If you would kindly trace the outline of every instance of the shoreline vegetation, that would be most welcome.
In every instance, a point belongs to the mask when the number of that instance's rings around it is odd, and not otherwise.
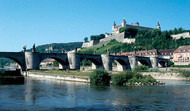
[[[29,71],[30,75],[29,73],[30,76],[32,72],[35,75],[39,75],[36,77],[46,77],[51,78],[51,76],[54,76],[56,80],[62,77],[64,78],[67,77],[67,79],[63,79],[63,80],[76,81],[79,79],[86,79],[85,81],[79,80],[79,81],[84,82],[90,82],[90,84],[95,85],[108,85],[113,84],[111,85],[126,86],[124,85],[133,86],[151,85],[157,85],[164,84],[164,83],[155,79],[149,75],[145,75],[145,76],[139,73],[137,73],[130,71],[117,72],[113,72],[116,73],[114,75],[112,72],[108,72],[102,69],[98,69],[90,71],[86,72],[82,71],[81,72],[77,71],[70,71],[52,70],[33,70]],[[85,77],[90,78],[88,79]],[[76,80],[74,80],[75,78]]]
[[[184,78],[188,78],[190,77],[190,71],[185,71],[179,70],[181,71],[176,70],[170,71],[161,71],[158,69],[151,69],[146,66],[142,65],[136,67],[131,71],[125,71],[121,72],[117,71],[106,71],[102,69],[98,69],[89,71],[81,71],[65,70],[67,71],[59,70],[31,70],[28,72],[33,73],[31,72],[37,73],[54,74],[58,74],[55,76],[71,76],[75,78],[76,77],[87,77],[90,79],[90,83],[93,84],[99,85],[99,84],[103,85],[107,85],[110,84],[122,86],[123,85],[155,85],[164,84],[164,83],[157,80],[151,76],[151,74],[158,73],[162,76],[162,74],[167,73],[171,73],[170,76],[176,76],[175,80],[177,80],[176,77],[177,79],[179,75],[183,77],[185,77],[182,79],[184,80]],[[169,76],[168,78],[170,79]],[[42,74],[41,76],[43,76]],[[144,73],[146,74],[143,74]]]

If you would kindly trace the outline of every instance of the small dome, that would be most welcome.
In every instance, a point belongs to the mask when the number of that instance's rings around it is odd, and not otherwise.
[[[124,18],[122,22],[125,23],[126,23],[125,19]]]
[[[159,21],[157,22],[157,26],[160,26]]]
[[[116,26],[116,24],[114,20],[113,26]]]

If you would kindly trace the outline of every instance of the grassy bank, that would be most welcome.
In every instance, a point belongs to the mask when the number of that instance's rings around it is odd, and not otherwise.
[[[43,73],[56,74],[70,75],[83,76],[90,76],[90,73],[92,72],[75,71],[70,71],[56,70],[31,70],[27,72],[36,72]]]
[[[114,72],[110,71],[108,72],[102,69],[98,69],[91,71],[87,72],[81,71],[71,71],[53,70],[30,70],[29,72],[43,73],[54,74],[68,75],[83,76],[87,76],[89,77],[92,84],[96,84],[107,85],[111,83],[117,85],[149,85],[149,83],[155,83],[156,81],[155,79],[150,76],[144,76],[136,72],[129,71],[119,72]],[[117,74],[112,74],[115,73]]]

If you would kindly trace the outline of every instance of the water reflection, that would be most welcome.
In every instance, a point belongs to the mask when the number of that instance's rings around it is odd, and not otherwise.
[[[37,79],[27,78],[24,85],[0,85],[0,110],[190,110],[190,85],[185,85],[190,83],[190,82],[183,82],[175,83],[175,85],[171,84],[170,82],[163,86],[143,86],[137,87],[124,86],[120,87],[116,86],[93,86],[86,83],[74,82],[63,81],[59,80],[45,79]]]

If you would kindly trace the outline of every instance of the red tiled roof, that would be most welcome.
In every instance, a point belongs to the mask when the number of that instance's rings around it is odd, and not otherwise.
[[[170,53],[173,54],[174,50],[175,49],[168,49],[166,50],[159,50],[159,53],[162,55],[170,55]]]
[[[44,62],[52,62],[56,60],[49,58],[44,60],[42,61]]]
[[[190,45],[184,45],[186,46],[181,46],[177,48],[174,52],[175,53],[186,52],[190,52]]]

